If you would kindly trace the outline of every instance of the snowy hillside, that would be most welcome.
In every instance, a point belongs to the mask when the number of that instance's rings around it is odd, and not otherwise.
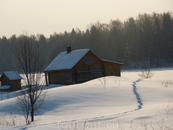
[[[39,129],[44,130],[50,129],[61,130],[104,130],[128,130],[132,130],[166,129],[170,130],[173,129],[173,68],[164,68],[160,69],[154,69],[154,76],[149,79],[142,79],[137,75],[141,72],[137,70],[129,71],[122,71],[122,77],[116,77],[112,76],[93,80],[82,84],[72,85],[67,86],[53,85],[49,86],[50,89],[48,90],[46,99],[37,116],[35,122],[29,125],[21,125],[24,121],[19,111],[17,111],[15,92],[8,94],[1,92],[0,97],[0,129],[2,130],[9,129],[16,130],[20,129],[35,130]],[[3,126],[4,122],[10,121],[10,118],[17,120],[16,126]]]

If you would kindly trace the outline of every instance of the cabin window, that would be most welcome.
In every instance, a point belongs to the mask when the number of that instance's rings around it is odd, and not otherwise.
[[[93,62],[92,58],[85,58],[85,64],[89,65],[92,64],[93,64]]]

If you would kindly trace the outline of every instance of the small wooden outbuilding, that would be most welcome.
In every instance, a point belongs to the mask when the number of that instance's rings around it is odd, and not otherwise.
[[[3,73],[0,78],[1,84],[0,91],[7,91],[9,92],[19,90],[21,89],[21,81],[22,77],[15,71],[7,71]]]
[[[116,76],[121,76],[121,71],[120,71],[122,63],[114,62],[106,60],[103,60],[101,59],[89,49],[84,49],[76,50],[72,51],[70,46],[69,48],[68,46],[67,51],[63,52],[62,52],[48,65],[44,71],[45,72],[46,82],[47,85],[52,84],[69,84],[80,83],[91,80],[97,78],[105,76],[115,75]]]

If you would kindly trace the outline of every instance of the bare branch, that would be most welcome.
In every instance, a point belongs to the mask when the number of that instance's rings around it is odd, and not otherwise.
[[[34,121],[34,119],[35,111],[36,111],[40,108],[44,101],[46,96],[46,92],[44,82],[41,78],[43,69],[44,67],[44,62],[43,57],[41,57],[39,49],[39,45],[37,44],[35,36],[30,36],[30,37],[26,35],[22,35],[21,37],[20,35],[19,43],[16,49],[15,53],[17,57],[22,70],[22,72],[24,75],[23,84],[17,99],[17,103],[19,107],[20,107],[25,118],[26,124],[30,123],[30,121]]]
[[[146,63],[145,63],[142,68],[143,68],[141,73],[137,75],[141,76],[140,77],[148,79],[148,78],[152,78],[152,77],[154,74],[154,72],[150,70],[150,66]]]

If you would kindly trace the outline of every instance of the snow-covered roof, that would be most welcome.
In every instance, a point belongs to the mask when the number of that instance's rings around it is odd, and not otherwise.
[[[5,73],[3,74],[7,76],[9,80],[15,80],[22,79],[22,77],[17,73],[19,72],[13,71],[5,71],[7,72],[3,72]]]
[[[49,71],[58,70],[70,69],[74,67],[85,54],[91,50],[89,49],[79,49],[81,50],[70,51],[72,52],[68,53],[65,51],[66,52],[62,52],[46,67],[45,71]]]
[[[8,89],[12,86],[7,85],[3,85],[5,86],[1,86],[0,89]]]
[[[102,59],[102,61],[110,62],[118,64],[121,64],[122,66],[123,63],[111,61],[109,60]]]

